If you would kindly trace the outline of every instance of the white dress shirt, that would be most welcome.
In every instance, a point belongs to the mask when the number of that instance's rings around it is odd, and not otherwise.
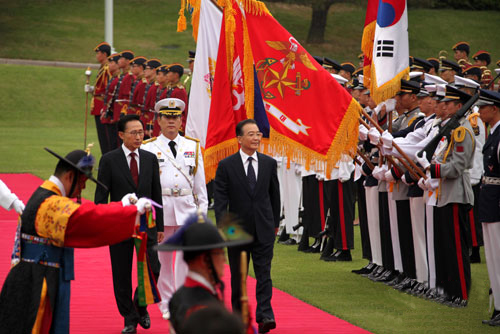
[[[140,170],[139,155],[139,151],[137,148],[135,151],[131,151],[123,144],[122,143],[122,148],[125,154],[126,160],[127,158],[127,163],[130,170],[131,155],[130,157],[131,152],[136,154],[135,159],[137,163],[138,173],[139,174],[140,174]]]
[[[239,151],[241,156],[244,168],[245,174],[246,175],[247,175],[248,169],[249,160],[248,159],[250,156],[243,152],[241,149]],[[255,175],[257,181],[258,175],[258,157],[257,152],[254,152],[251,156],[254,160],[252,162],[252,166],[255,172]]]

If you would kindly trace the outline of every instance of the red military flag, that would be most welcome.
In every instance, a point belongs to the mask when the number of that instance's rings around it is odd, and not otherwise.
[[[379,0],[368,0],[364,26],[361,45],[361,49],[363,53],[364,57],[363,62],[363,73],[364,83],[363,83],[365,87],[370,87],[370,79],[373,48],[377,16],[377,12],[378,8]]]
[[[266,111],[270,127],[270,139],[269,146],[272,154],[286,156],[291,160],[302,164],[317,171],[329,174],[340,157],[341,153],[354,151],[357,141],[358,118],[361,107],[351,96],[327,71],[323,69],[289,32],[274,19],[262,2],[251,0],[238,2],[227,0],[224,7],[224,14],[219,47],[211,109],[207,133],[207,141],[205,153],[205,163],[212,167],[206,168],[209,180],[212,168],[214,173],[218,160],[238,150],[234,132],[235,124],[244,118],[253,118],[254,68]]]

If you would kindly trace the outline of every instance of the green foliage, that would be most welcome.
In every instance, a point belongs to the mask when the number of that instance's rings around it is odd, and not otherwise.
[[[415,1],[410,1],[410,5],[414,5],[422,7],[431,8],[448,8],[468,10],[500,10],[500,2],[496,0],[423,0],[413,0]]]

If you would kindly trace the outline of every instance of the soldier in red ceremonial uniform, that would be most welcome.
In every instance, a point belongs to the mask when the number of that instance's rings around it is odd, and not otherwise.
[[[111,49],[110,45],[106,42],[102,42],[94,48],[96,55],[96,60],[101,64],[96,79],[95,86],[85,86],[85,91],[93,94],[91,105],[91,115],[93,115],[95,119],[97,134],[102,154],[105,153],[108,145],[108,140],[105,127],[101,122],[101,111],[104,105],[104,96],[108,82],[111,77],[111,74],[109,70],[108,59],[110,55]]]
[[[140,56],[132,59],[130,63],[131,65],[131,71],[135,79],[132,83],[131,88],[128,109],[127,114],[136,114],[140,116],[142,107],[143,97],[147,80],[145,77],[145,70],[147,59],[144,57]]]
[[[144,86],[144,90],[140,93],[141,88],[137,93],[137,97],[134,91],[134,98],[135,103],[139,104],[140,99],[141,116],[141,120],[144,125],[145,135],[145,139],[151,137],[153,128],[154,116],[154,102],[151,106],[151,104],[156,93],[156,89],[158,85],[156,81],[156,76],[157,68],[161,66],[161,62],[157,59],[151,59],[146,62],[144,71],[147,82]]]
[[[187,119],[188,111],[188,100],[187,93],[185,87],[179,82],[184,73],[184,69],[182,65],[178,64],[170,64],[167,69],[167,75],[166,73],[168,83],[166,91],[165,89],[160,96],[160,100],[166,98],[177,98],[181,100],[185,103],[185,108],[182,115],[182,124],[180,129],[180,133],[184,134]]]
[[[104,98],[104,105],[101,111],[100,121],[104,125],[106,138],[106,145],[103,145],[104,150],[101,151],[104,154],[116,148],[119,144],[119,140],[116,125],[119,115],[115,118],[113,112],[115,102],[117,95],[118,86],[120,79],[120,69],[118,65],[118,61],[121,55],[117,53],[108,57],[109,69],[111,76],[106,87]]]
[[[45,149],[59,159],[53,175],[47,180],[32,194],[20,219],[20,225],[16,237],[14,258],[20,260],[10,271],[4,283],[0,297],[0,317],[1,331],[5,333],[28,333],[39,334],[58,333],[65,334],[69,332],[70,283],[74,278],[74,265],[73,248],[82,248],[99,247],[120,242],[129,238],[133,235],[139,215],[144,213],[147,207],[151,208],[151,201],[144,198],[139,199],[135,205],[131,205],[130,198],[133,194],[126,194],[120,202],[114,202],[104,205],[99,205],[89,202],[83,204],[75,203],[72,198],[79,197],[88,178],[97,183],[92,176],[92,170],[95,160],[89,151],[77,150],[71,152],[63,158],[50,150]]]
[[[160,96],[166,91],[168,83],[167,76],[167,70],[169,65],[160,65],[156,70],[156,82],[150,88],[146,96],[145,109],[148,114],[148,116],[152,117],[152,121],[149,121],[147,128],[150,133],[150,137],[155,137],[159,135],[161,130],[156,119],[156,115],[154,111],[154,107],[159,100],[161,100]]]
[[[118,61],[119,66],[122,71],[117,87],[117,96],[114,103],[113,108],[114,118],[116,119],[123,116],[127,114],[128,104],[129,104],[132,84],[135,79],[134,74],[130,71],[131,60],[134,59],[134,52],[127,50],[120,53],[120,57]]]

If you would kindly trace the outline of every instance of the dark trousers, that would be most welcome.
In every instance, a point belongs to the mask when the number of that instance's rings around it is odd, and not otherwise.
[[[451,297],[460,297],[467,300],[471,284],[471,272],[469,256],[469,245],[468,240],[469,226],[467,223],[467,215],[471,205],[451,203],[441,207],[434,207],[434,233],[436,277],[436,285],[442,288],[447,295]]]
[[[367,214],[365,189],[363,185],[364,180],[364,176],[363,176],[355,182],[356,192],[356,196],[358,212],[359,224],[361,237],[362,253],[362,257],[370,261],[372,260],[371,253],[371,248],[369,236]]]
[[[132,271],[134,247],[134,239],[131,238],[122,242],[109,247],[111,260],[113,283],[115,298],[119,312],[124,319],[125,326],[130,325],[135,325],[139,322],[139,317],[147,313],[147,308],[138,306],[138,292],[136,287],[132,300]],[[156,281],[158,279],[160,268],[157,252],[153,248],[157,243],[153,236],[150,237],[148,232],[148,240],[147,253],[151,266]]]
[[[239,247],[234,247],[228,248],[228,256],[231,274],[231,300],[233,311],[241,311],[241,302],[240,304],[241,292],[240,255],[242,251],[247,251],[247,262],[251,257],[257,283],[256,286],[256,294],[257,306],[255,316],[256,321],[259,322],[266,318],[275,319],[271,305],[272,291],[271,268],[271,264],[273,256],[273,252],[274,242],[266,243],[262,243],[257,240],[250,244]]]
[[[382,261],[384,268],[390,270],[394,270],[394,259],[392,243],[390,223],[389,209],[388,202],[388,196],[387,192],[379,192],[379,215],[380,231],[381,239]]]
[[[322,230],[321,214],[320,209],[319,182],[315,175],[310,175],[302,178],[303,192],[303,202],[304,212],[303,223],[306,228],[307,225],[308,236],[312,237],[316,237]],[[323,217],[326,217],[326,206],[322,205],[325,210],[323,213]],[[324,200],[322,197],[321,199],[323,202]],[[305,235],[303,233],[303,238]]]
[[[99,143],[102,155],[103,155],[108,152],[109,152],[109,140],[107,132],[107,125],[102,123],[101,122],[100,115],[95,115],[94,118],[95,116],[96,129]]]
[[[333,229],[334,248],[338,250],[348,250],[354,248],[354,229],[353,225],[354,215],[354,185],[352,179],[342,183],[339,179],[325,182],[326,187],[325,188],[328,200],[328,206],[330,210],[330,229]]]
[[[411,278],[416,279],[415,255],[412,230],[412,225],[410,210],[410,205],[409,200],[396,200],[396,206],[398,225],[398,231],[400,248],[403,267],[403,270],[406,275]],[[423,223],[421,222],[415,222],[418,223]]]
[[[122,142],[118,135],[118,131],[116,122],[112,124],[106,124],[106,126],[108,137],[109,144],[108,145],[109,150],[111,151],[117,148],[121,145]]]
[[[484,245],[483,237],[482,224],[479,218],[479,202],[481,182],[479,184],[472,186],[472,188],[474,195],[474,204],[473,208],[469,211],[468,218],[469,223],[470,227],[470,243],[472,247],[479,247]]]

